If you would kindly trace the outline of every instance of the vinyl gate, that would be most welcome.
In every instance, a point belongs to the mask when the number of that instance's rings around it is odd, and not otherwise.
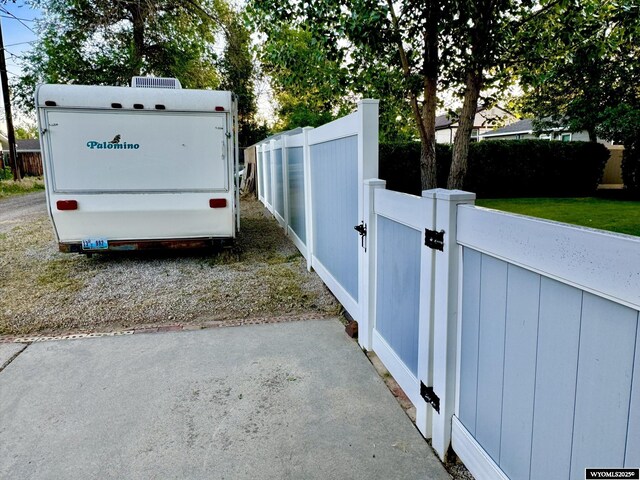
[[[364,281],[365,252],[361,245],[361,238],[354,228],[364,220],[364,179],[376,177],[378,170],[378,100],[363,100],[358,103],[358,110],[352,114],[317,128],[305,128],[299,133],[278,135],[257,145],[258,157],[258,170],[263,176],[259,181],[259,198],[272,213],[307,259],[309,268],[314,269],[353,318],[359,321],[368,315],[367,285]]]
[[[422,395],[427,385],[432,385],[432,362],[429,357],[432,349],[432,331],[430,319],[432,314],[434,259],[433,251],[424,248],[425,231],[435,229],[435,203],[433,194],[427,192],[423,198],[385,190],[383,181],[371,180],[365,183],[369,191],[369,242],[371,267],[371,281],[375,288],[374,303],[370,310],[370,339],[366,337],[366,329],[361,336],[360,342],[374,351],[416,407],[416,421],[419,429],[425,436],[430,429],[430,412]],[[426,212],[416,216],[415,212]]]

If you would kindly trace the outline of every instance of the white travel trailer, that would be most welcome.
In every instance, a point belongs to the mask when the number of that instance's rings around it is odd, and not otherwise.
[[[35,94],[45,176],[48,208],[61,251],[87,253],[115,250],[203,247],[232,242],[239,228],[239,199],[235,173],[238,169],[237,126],[237,106],[232,92],[181,89],[178,80],[172,79],[134,77],[131,87],[64,85],[40,85]]]

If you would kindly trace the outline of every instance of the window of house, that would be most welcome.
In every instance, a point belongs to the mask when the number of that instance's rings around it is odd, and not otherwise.
[[[571,141],[572,137],[572,134],[570,133],[564,133],[560,135],[560,140],[564,142],[567,141],[565,142]]]

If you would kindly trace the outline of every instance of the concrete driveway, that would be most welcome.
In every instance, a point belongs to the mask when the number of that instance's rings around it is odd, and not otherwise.
[[[450,478],[356,344],[345,336],[342,325],[334,319],[195,331],[45,342],[29,345],[0,374],[0,479],[426,479]],[[1,352],[11,357],[19,347],[4,345]]]

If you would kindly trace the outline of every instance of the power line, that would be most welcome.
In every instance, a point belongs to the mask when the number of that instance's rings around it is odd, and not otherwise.
[[[5,8],[4,7],[0,7],[0,11],[1,11],[9,15],[14,19],[20,22],[23,26],[29,30],[35,35],[37,35],[37,33],[30,27],[19,18],[17,17],[11,12]]]
[[[6,49],[6,47],[5,46],[4,50],[6,53],[13,57],[17,59],[21,59],[24,58],[20,55],[15,54],[10,51]]]
[[[0,17],[17,20],[22,21],[33,22],[37,21],[34,19],[20,18],[10,14],[12,16],[6,15],[1,15],[0,13]],[[11,13],[9,12],[7,11],[7,13]]]
[[[5,45],[5,48],[8,47],[20,45],[27,44],[31,44],[36,42],[36,40],[31,40],[33,41],[16,42],[18,43],[9,44]],[[7,16],[6,18],[8,18]]]

